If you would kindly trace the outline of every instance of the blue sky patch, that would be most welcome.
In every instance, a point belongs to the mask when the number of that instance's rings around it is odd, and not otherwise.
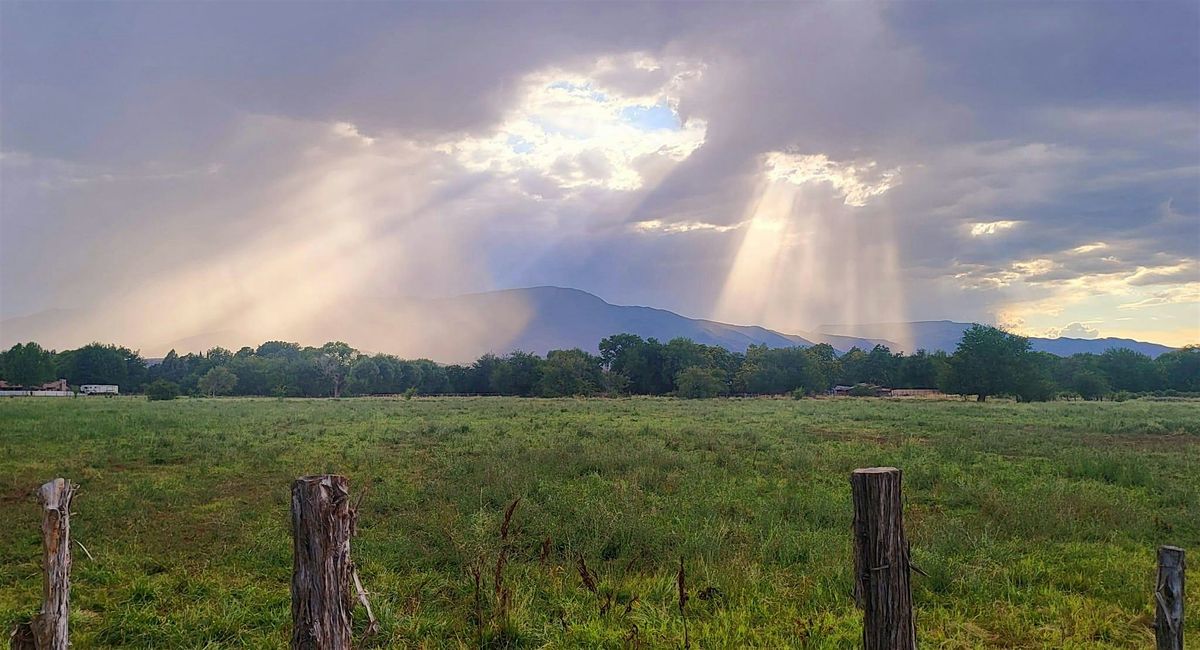
[[[548,88],[553,89],[560,89],[575,92],[583,91],[589,98],[599,102],[608,101],[608,96],[604,93],[592,88],[591,84],[578,84],[567,81],[557,81],[549,85]]]
[[[620,116],[623,121],[639,129],[647,131],[658,130],[678,130],[682,127],[678,116],[664,102],[651,106],[633,106],[627,107],[621,111]]]
[[[524,138],[516,135],[510,135],[507,139],[507,144],[515,153],[524,154],[532,152],[535,148],[533,144]]]

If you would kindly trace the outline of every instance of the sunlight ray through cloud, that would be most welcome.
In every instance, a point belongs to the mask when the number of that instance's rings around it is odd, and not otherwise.
[[[716,310],[717,316],[735,322],[762,324],[786,332],[815,328],[821,322],[862,323],[901,323],[904,319],[904,296],[899,270],[899,260],[889,215],[854,215],[870,198],[884,194],[895,180],[894,172],[883,173],[874,185],[857,178],[854,166],[835,165],[822,155],[799,160],[769,155],[759,192],[748,208],[742,240],[729,271]],[[830,183],[844,195],[832,201],[809,182]],[[909,344],[907,331],[898,326],[892,334],[898,347]]]
[[[913,319],[1023,323],[1023,333],[1042,333],[1082,322],[1106,335],[1133,331],[1177,344],[1199,338],[1200,138],[1196,76],[1195,8],[1186,3],[1094,3],[1009,7],[1001,21],[986,8],[901,3],[619,4],[509,4],[474,13],[450,5],[217,3],[107,4],[91,8],[88,29],[63,29],[81,18],[52,3],[19,3],[5,8],[0,69],[0,334],[11,345],[14,319],[34,319],[71,335],[44,341],[57,346],[105,337],[147,349],[234,328],[265,336],[352,337],[362,346],[398,349],[411,328],[384,307],[407,295],[438,296],[538,285],[575,286],[616,302],[646,304],[686,314],[790,329],[842,321]],[[1145,52],[1136,66],[1113,65],[1112,55]],[[354,322],[385,322],[378,335]]]

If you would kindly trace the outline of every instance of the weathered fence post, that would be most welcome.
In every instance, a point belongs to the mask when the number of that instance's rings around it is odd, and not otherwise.
[[[71,500],[76,486],[66,479],[57,478],[42,485],[39,491],[39,500],[43,509],[42,526],[43,566],[43,600],[40,612],[29,623],[17,625],[10,637],[10,647],[16,650],[34,649],[39,650],[68,650],[68,624],[71,560],[69,522]]]
[[[291,586],[293,628],[291,648],[307,650],[343,650],[351,647],[351,618],[353,603],[350,586],[353,569],[350,557],[350,541],[353,525],[353,513],[349,502],[348,481],[344,476],[332,475],[299,477],[292,485],[291,513],[294,541],[293,574]]]
[[[916,646],[910,582],[910,566],[909,549],[903,526],[901,483],[901,470],[889,467],[856,469],[851,476],[854,516],[853,525],[855,564],[855,601],[864,612],[863,647],[867,650],[913,650]]]
[[[1185,569],[1185,554],[1183,549],[1166,545],[1158,547],[1158,573],[1155,593],[1156,607],[1155,629],[1156,641],[1156,650],[1183,650],[1184,646],[1183,640]]]

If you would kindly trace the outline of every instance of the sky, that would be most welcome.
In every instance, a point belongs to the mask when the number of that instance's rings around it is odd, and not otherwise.
[[[42,322],[52,348],[110,340],[154,354],[212,332],[230,332],[230,347],[278,338],[311,343],[348,337],[328,325],[330,313],[365,321],[392,302],[535,285],[575,286],[617,304],[650,305],[697,317],[795,332],[832,324],[946,319],[997,324],[1027,335],[1132,338],[1176,345],[1200,342],[1200,5],[1194,2],[599,3],[30,3],[0,2],[0,316],[11,333]]]

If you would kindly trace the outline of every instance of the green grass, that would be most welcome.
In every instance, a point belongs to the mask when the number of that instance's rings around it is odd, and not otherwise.
[[[859,641],[861,619],[851,600],[849,472],[858,466],[895,465],[905,470],[906,515],[914,562],[929,576],[914,575],[918,635],[924,647],[1149,648],[1155,547],[1170,542],[1200,553],[1200,402],[1156,402],[1032,404],[862,400],[527,400],[523,399],[185,400],[89,399],[0,400],[0,623],[5,629],[34,613],[40,599],[38,509],[31,492],[49,477],[66,476],[80,483],[71,531],[95,559],[76,548],[71,621],[74,647],[284,647],[290,630],[288,484],[299,474],[346,473],[354,495],[365,493],[353,554],[382,625],[382,634],[363,645],[381,647],[470,647],[479,645],[469,565],[485,563],[484,642],[491,647],[620,647],[636,624],[641,647],[680,647],[683,630],[674,595],[675,568],[682,556],[693,593],[687,620],[694,647],[851,647]],[[504,508],[519,496],[505,581],[514,593],[508,617],[496,617],[490,584]],[[602,598],[584,589],[574,562],[581,554],[596,574]],[[1192,614],[1186,634],[1200,638],[1200,615]],[[1192,579],[1188,602],[1200,604],[1200,580]],[[537,558],[546,537],[552,551],[544,563]]]

